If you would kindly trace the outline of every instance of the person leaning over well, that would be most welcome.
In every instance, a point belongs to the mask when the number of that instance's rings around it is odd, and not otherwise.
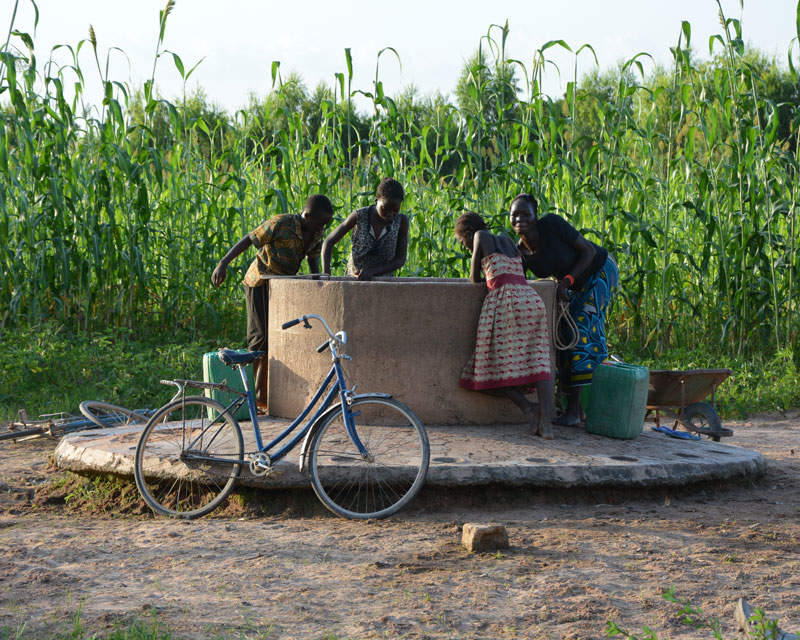
[[[529,424],[531,434],[538,434],[547,440],[554,437],[551,423],[553,398],[553,385],[550,362],[550,341],[546,308],[538,293],[526,282],[519,250],[506,235],[494,235],[488,229],[482,217],[472,212],[466,212],[457,219],[454,229],[457,240],[472,254],[470,278],[471,282],[483,282],[483,273],[486,279],[487,293],[483,302],[478,324],[475,349],[461,373],[460,386],[476,391],[500,392],[513,401],[523,412]],[[537,391],[538,405],[534,406],[524,395],[533,386]]]
[[[405,197],[403,187],[398,181],[390,178],[384,178],[378,186],[375,204],[352,212],[325,240],[322,249],[323,273],[330,274],[332,249],[347,233],[353,230],[352,244],[346,274],[357,276],[359,280],[370,280],[375,276],[390,275],[405,264],[407,255],[409,217],[399,212]]]
[[[570,313],[578,328],[578,345],[560,355],[559,377],[568,397],[567,409],[564,415],[554,419],[552,423],[564,426],[576,426],[581,420],[580,393],[584,386],[590,385],[595,368],[608,356],[605,332],[605,315],[619,280],[618,267],[606,249],[589,241],[564,219],[554,213],[538,217],[538,201],[531,195],[523,193],[515,197],[510,208],[510,224],[520,238],[518,244],[525,268],[539,278],[554,277],[558,280],[556,295],[558,300],[568,301]]]
[[[301,214],[282,214],[269,219],[239,240],[219,262],[212,274],[212,284],[218,288],[225,281],[228,264],[252,245],[257,249],[257,254],[251,263],[243,281],[245,294],[247,318],[247,344],[250,351],[268,351],[268,292],[262,275],[296,275],[303,261],[307,258],[311,273],[319,273],[319,261],[324,230],[332,218],[333,210],[330,200],[324,195],[317,194],[307,198]],[[266,407],[267,359],[254,360],[255,388],[256,402],[261,413]]]

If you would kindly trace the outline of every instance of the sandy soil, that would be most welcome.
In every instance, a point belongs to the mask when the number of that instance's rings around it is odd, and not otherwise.
[[[721,622],[724,638],[735,637],[732,609],[739,596],[762,608],[786,630],[800,631],[800,414],[761,417],[727,424],[736,430],[729,443],[760,450],[770,466],[763,479],[732,487],[706,486],[650,493],[549,493],[491,488],[447,492],[428,490],[406,511],[388,521],[359,523],[328,516],[308,494],[273,496],[243,494],[222,514],[186,524],[148,515],[128,485],[84,485],[48,464],[54,442],[0,443],[0,637],[39,637],[72,630],[72,617],[81,608],[83,625],[102,636],[116,624],[157,620],[180,638],[603,638],[608,618],[637,634],[647,625],[664,638],[710,638],[712,634],[689,627],[676,617],[680,607],[661,598],[667,588]],[[463,522],[497,522],[507,525],[512,547],[498,554],[469,554],[459,544]]]

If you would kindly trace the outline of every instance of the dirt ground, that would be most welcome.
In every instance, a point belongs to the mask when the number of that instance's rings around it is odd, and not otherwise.
[[[648,625],[662,638],[710,638],[712,633],[682,623],[676,615],[680,607],[661,598],[668,587],[722,625],[723,638],[735,637],[733,607],[740,596],[762,609],[785,630],[800,631],[800,414],[759,416],[743,422],[725,422],[736,431],[728,443],[759,450],[769,462],[765,477],[733,486],[705,486],[635,493],[539,492],[490,487],[456,491],[428,488],[408,510],[384,522],[353,522],[329,516],[308,493],[241,494],[220,514],[187,523],[150,516],[129,484],[110,481],[91,484],[53,468],[48,461],[55,442],[0,443],[0,638],[45,637],[70,631],[77,611],[86,629],[102,637],[117,625],[158,621],[177,638],[604,638],[608,619],[637,634]],[[497,522],[507,526],[512,548],[498,553],[470,554],[459,545],[464,522]]]

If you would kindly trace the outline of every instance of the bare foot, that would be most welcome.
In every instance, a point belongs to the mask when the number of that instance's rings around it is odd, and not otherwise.
[[[540,427],[537,417],[537,415],[533,408],[529,408],[525,410],[525,415],[530,428],[529,429],[530,435],[536,435],[539,433]]]
[[[550,440],[554,439],[554,435],[551,421],[543,419],[539,423],[538,428],[538,432],[544,440],[545,439]]]

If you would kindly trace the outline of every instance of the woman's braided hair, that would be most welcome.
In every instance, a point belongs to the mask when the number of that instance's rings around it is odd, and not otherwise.
[[[380,183],[377,189],[376,198],[377,200],[383,199],[387,201],[402,202],[404,199],[404,189],[400,182],[392,178],[384,178]]]
[[[487,225],[481,216],[476,213],[468,211],[460,215],[456,221],[454,226],[454,230],[456,237],[463,238],[470,233],[474,234],[478,231],[487,229]]]

